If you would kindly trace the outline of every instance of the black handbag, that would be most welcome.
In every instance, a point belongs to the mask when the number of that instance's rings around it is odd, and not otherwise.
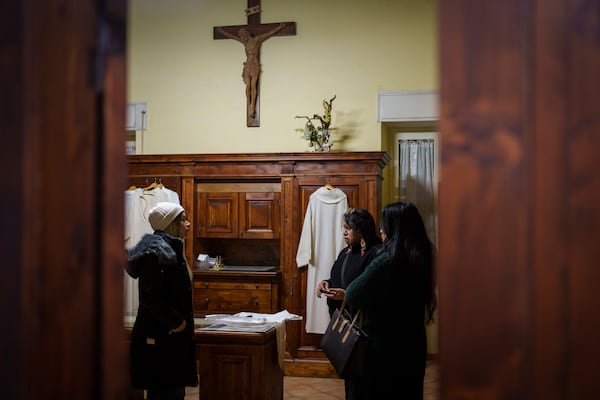
[[[331,363],[339,377],[345,379],[355,379],[363,376],[364,366],[368,336],[356,322],[362,310],[357,311],[353,318],[345,309],[345,300],[339,309],[335,310],[321,341],[321,347]]]

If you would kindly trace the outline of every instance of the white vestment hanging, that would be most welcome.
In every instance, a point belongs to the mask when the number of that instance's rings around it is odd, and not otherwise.
[[[316,288],[319,282],[329,278],[331,268],[338,254],[346,246],[343,236],[343,216],[348,207],[347,195],[340,189],[321,187],[310,196],[305,216],[297,253],[296,260],[298,267],[307,266],[307,285],[305,327],[307,333],[324,333],[328,325],[329,319],[329,313],[325,298],[316,298]]]

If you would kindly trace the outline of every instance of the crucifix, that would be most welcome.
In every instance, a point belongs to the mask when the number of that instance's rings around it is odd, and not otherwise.
[[[213,39],[233,39],[238,41],[244,45],[246,56],[246,60],[243,65],[242,77],[246,87],[247,126],[252,127],[260,126],[259,102],[260,56],[260,45],[267,39],[272,36],[288,36],[296,34],[296,26],[295,22],[286,22],[261,24],[260,19],[260,15],[261,9],[260,0],[247,0],[247,8],[245,11],[247,18],[247,25],[241,25],[213,27]]]

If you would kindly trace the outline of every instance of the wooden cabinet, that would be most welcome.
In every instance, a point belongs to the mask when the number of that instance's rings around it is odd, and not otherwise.
[[[280,183],[265,184],[236,183],[232,184],[196,184],[197,202],[197,236],[201,238],[231,238],[254,239],[275,239],[279,237],[280,215]],[[236,188],[244,192],[227,191]]]
[[[194,269],[194,311],[196,317],[212,314],[233,314],[242,311],[265,313],[274,313],[278,311],[278,290],[280,275],[279,271],[268,272],[224,271],[201,270]]]
[[[341,189],[346,193],[350,207],[366,208],[378,221],[380,215],[383,169],[390,159],[386,152],[336,152],[314,153],[209,154],[155,155],[128,155],[130,178],[141,182],[159,177],[176,181],[180,191],[181,200],[192,226],[186,238],[186,255],[191,262],[201,253],[224,256],[226,265],[280,265],[276,280],[271,277],[256,279],[261,275],[220,271],[210,272],[195,269],[195,305],[197,314],[216,313],[234,313],[242,311],[276,312],[285,309],[304,318],[286,323],[286,354],[285,373],[289,375],[322,376],[336,376],[334,371],[319,347],[321,335],[306,333],[304,326],[306,317],[307,273],[306,267],[298,268],[295,259],[309,196],[322,185],[329,184]]]
[[[267,333],[249,332],[197,331],[196,335],[197,357],[199,361],[199,400],[283,400],[283,371],[279,364],[276,329],[272,328]]]

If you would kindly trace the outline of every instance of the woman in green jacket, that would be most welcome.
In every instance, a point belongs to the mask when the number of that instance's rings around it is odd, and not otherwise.
[[[421,215],[412,203],[396,202],[383,207],[381,229],[383,243],[380,253],[346,289],[345,300],[351,306],[362,309],[364,313],[363,327],[369,338],[366,357],[365,374],[362,378],[351,382],[348,399],[400,399],[422,400],[427,351],[426,325],[433,321],[433,316],[437,303],[435,291],[433,246],[427,235]]]

